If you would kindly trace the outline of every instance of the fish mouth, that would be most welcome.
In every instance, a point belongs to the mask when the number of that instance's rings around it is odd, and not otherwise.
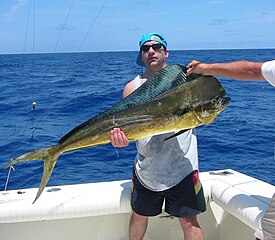
[[[221,98],[220,98],[217,102],[215,106],[215,109],[219,109],[223,108],[222,109],[226,107],[229,103],[231,100],[231,98],[229,97],[223,97]]]
[[[225,107],[230,103],[231,99],[230,97],[223,97],[221,100],[221,106],[224,106]]]
[[[215,109],[217,109],[219,113],[223,111],[227,106],[230,102],[231,100],[231,98],[229,97],[224,97],[220,99],[219,98],[219,102],[218,100],[216,107],[215,105]]]

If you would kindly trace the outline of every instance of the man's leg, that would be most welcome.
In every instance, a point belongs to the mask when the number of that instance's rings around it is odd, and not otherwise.
[[[196,215],[195,217],[183,218],[179,218],[179,221],[184,232],[184,240],[204,240],[203,232],[202,231],[197,221]]]
[[[142,240],[145,234],[147,228],[148,222],[148,217],[144,216],[142,216],[134,212],[133,211],[130,221],[129,226],[129,230],[130,240]]]

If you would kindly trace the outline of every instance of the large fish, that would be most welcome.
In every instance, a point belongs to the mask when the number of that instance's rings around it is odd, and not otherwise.
[[[44,160],[44,165],[43,176],[36,196],[34,202],[38,199],[47,184],[57,160],[62,153],[98,145],[110,143],[110,131],[115,127],[121,128],[125,133],[129,140],[133,141],[151,135],[173,132],[179,133],[187,129],[190,129],[205,124],[214,119],[228,104],[231,98],[225,97],[226,93],[224,89],[218,80],[211,76],[205,76],[192,74],[186,78],[186,68],[179,65],[169,65],[149,79],[135,91],[123,100],[108,110],[94,117],[78,126],[61,138],[57,145],[44,148],[28,152],[12,160],[6,167],[7,168],[17,163],[32,160]]]

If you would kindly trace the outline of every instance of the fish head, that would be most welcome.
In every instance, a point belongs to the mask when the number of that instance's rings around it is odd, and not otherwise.
[[[206,123],[212,120],[227,107],[231,99],[226,96],[226,92],[221,84],[215,77],[211,76],[199,76],[198,78],[190,82],[190,86],[192,84],[194,85],[193,89],[190,88],[194,94],[192,94],[192,100],[190,101],[190,105],[193,106],[193,111],[197,117],[202,123]]]
[[[194,111],[197,117],[202,123],[206,123],[212,120],[217,117],[217,115],[223,111],[227,106],[231,100],[231,99],[232,98],[221,95],[216,95],[218,96],[213,97],[199,105],[194,109]]]

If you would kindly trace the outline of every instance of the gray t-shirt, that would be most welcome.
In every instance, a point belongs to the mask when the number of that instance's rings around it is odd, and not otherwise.
[[[175,133],[169,133],[147,137],[136,141],[137,153],[135,160],[135,171],[138,178],[143,185],[150,190],[161,191],[168,189],[176,185],[192,172],[198,169],[198,162],[197,141],[195,129],[191,129],[176,137],[174,137],[166,141],[163,140]],[[139,75],[134,80],[135,90],[143,83]]]

